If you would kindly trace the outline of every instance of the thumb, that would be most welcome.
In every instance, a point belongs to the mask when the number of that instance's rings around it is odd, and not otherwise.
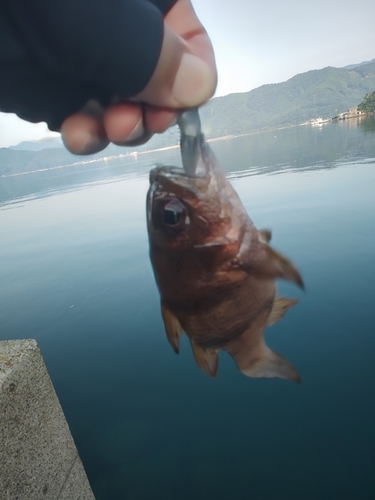
[[[206,33],[200,33],[188,40],[184,39],[165,25],[164,30],[164,37],[160,56],[157,65],[149,83],[143,91],[134,98],[138,101],[142,101],[159,107],[182,108],[199,106],[209,99],[214,94],[217,82],[216,69],[210,41]]]

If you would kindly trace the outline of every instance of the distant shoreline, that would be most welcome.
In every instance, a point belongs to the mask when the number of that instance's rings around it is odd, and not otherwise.
[[[0,178],[7,178],[43,172],[56,170],[82,165],[87,165],[93,163],[105,162],[111,160],[133,157],[135,158],[141,155],[175,149],[179,148],[179,144],[175,145],[143,151],[131,151],[127,153],[121,153],[117,155],[113,155],[70,163],[69,164],[61,165],[22,172],[10,174],[4,174],[0,176]],[[207,142],[214,142],[218,141],[229,140],[240,137],[244,137],[260,133],[269,132],[308,125],[312,125],[311,120],[297,125],[294,124],[260,130],[255,130],[251,132],[236,135],[232,134],[213,138],[206,139]],[[351,118],[359,118],[375,113],[363,113],[360,115],[345,116],[345,120]],[[332,118],[325,121],[327,122],[334,122],[339,121],[339,118]]]

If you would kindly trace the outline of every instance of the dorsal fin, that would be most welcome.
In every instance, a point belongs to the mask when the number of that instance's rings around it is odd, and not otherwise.
[[[176,354],[180,353],[179,352],[179,337],[182,332],[182,328],[178,320],[172,312],[161,302],[161,308],[162,316],[164,323],[165,329],[167,336],[169,342]]]
[[[271,230],[265,229],[261,230],[259,230],[258,233],[259,241],[261,241],[263,243],[268,243],[270,242],[272,237],[272,233]]]
[[[280,319],[281,319],[288,309],[299,302],[298,299],[287,299],[283,297],[276,297],[273,302],[272,309],[268,318],[267,326],[273,325],[275,323]]]
[[[284,358],[264,345],[261,356],[253,360],[246,368],[242,368],[241,370],[246,376],[250,377],[261,378],[259,377],[272,378],[277,377],[293,381],[300,383],[301,380],[298,372],[292,364]]]
[[[200,346],[191,338],[190,341],[194,357],[197,364],[203,371],[215,379],[218,365],[218,354],[217,350],[212,349],[204,348]]]

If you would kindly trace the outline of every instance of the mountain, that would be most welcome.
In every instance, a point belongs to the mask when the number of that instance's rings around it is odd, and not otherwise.
[[[348,65],[343,67],[345,69],[352,69],[357,67],[360,66],[375,62],[375,58],[370,61],[366,61],[360,62],[362,63]]]
[[[357,105],[363,100],[365,95],[375,91],[375,61],[344,68],[329,67],[300,74],[282,83],[265,85],[245,93],[238,93],[213,99],[200,110],[203,130],[208,137],[217,137],[249,133],[255,131],[300,124],[316,117],[328,118]],[[128,153],[135,149],[110,145],[102,152],[89,156],[74,156],[61,147],[57,147],[62,141],[58,138],[36,143],[22,143],[16,147],[0,149],[0,176],[44,169]],[[137,152],[155,149],[177,144],[178,140],[178,131],[175,127],[160,135],[156,135],[145,145],[136,147]]]
[[[50,146],[44,149],[37,149],[33,150],[27,149],[35,145],[42,146],[49,141],[38,141],[38,143],[28,142],[19,144],[20,147],[0,148],[0,177],[10,175],[44,170],[56,167],[88,162],[106,157],[117,156],[130,153],[135,150],[139,152],[156,149],[179,144],[179,132],[176,126],[162,134],[156,134],[149,140],[147,144],[133,148],[120,147],[112,144],[107,147],[104,151],[91,155],[83,155],[79,156],[71,154],[63,147]],[[58,137],[57,141],[62,141]]]
[[[366,93],[375,90],[375,62],[349,69],[329,67],[319,70],[314,70],[297,75],[283,83],[264,85],[249,92],[233,94],[213,99],[201,109],[201,114],[204,132],[210,137],[215,137],[248,133],[253,131],[292,125],[297,125],[317,117],[329,118],[359,104]]]
[[[14,150],[33,151],[39,151],[43,149],[50,149],[61,148],[63,147],[63,143],[60,137],[56,137],[52,138],[48,138],[37,141],[24,141],[15,146],[11,146],[8,148]]]

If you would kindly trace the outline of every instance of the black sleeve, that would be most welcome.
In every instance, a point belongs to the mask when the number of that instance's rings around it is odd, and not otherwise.
[[[163,35],[163,16],[177,0],[0,0],[0,111],[16,112],[21,117],[33,122],[46,121],[52,130],[58,130],[63,120],[72,113],[76,112],[90,99],[96,99],[106,106],[114,96],[126,99],[140,92],[147,84],[154,70],[159,57]]]

